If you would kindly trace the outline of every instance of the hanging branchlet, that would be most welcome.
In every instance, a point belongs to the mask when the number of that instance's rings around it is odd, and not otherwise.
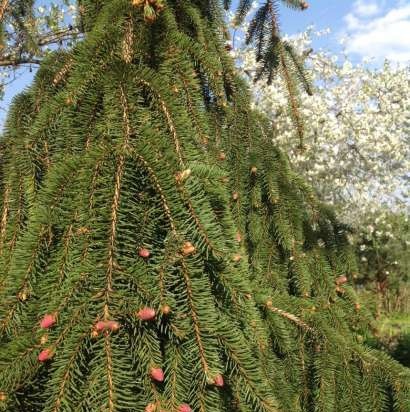
[[[306,1],[300,0],[282,0],[283,3],[287,6],[293,9],[298,10],[304,10],[308,8],[309,6],[309,5]]]
[[[312,87],[307,74],[306,74],[301,60],[288,42],[282,40],[279,27],[278,4],[276,0],[269,0],[259,8],[250,22],[246,39],[246,44],[255,44],[256,60],[260,65],[254,78],[255,82],[265,77],[269,85],[277,75],[280,75],[285,85],[288,94],[290,115],[294,124],[299,141],[299,148],[303,149],[304,127],[303,120],[300,111],[300,87],[310,95],[312,94]],[[236,20],[242,22],[246,16],[250,9],[250,2],[242,1],[239,6]],[[296,0],[283,2],[290,7],[303,10],[307,8],[307,3]]]
[[[292,68],[289,64],[288,60],[284,51],[282,45],[281,45],[279,53],[280,53],[280,73],[285,85],[288,94],[288,98],[289,112],[295,128],[297,136],[299,140],[299,144],[298,148],[303,151],[304,145],[304,121],[301,113],[300,112],[300,97],[299,92]]]
[[[300,85],[309,96],[313,96],[313,89],[311,80],[309,75],[304,67],[304,62],[301,57],[298,56],[295,50],[289,42],[283,41],[283,47],[287,57],[288,57],[288,61],[293,67],[292,73],[296,81],[298,81]]]
[[[251,9],[253,1],[251,0],[240,0],[236,13],[235,20],[235,25],[239,26],[243,23],[246,17]]]
[[[229,10],[231,6],[232,1],[230,0],[224,0],[223,5],[224,5],[224,9],[227,10]]]

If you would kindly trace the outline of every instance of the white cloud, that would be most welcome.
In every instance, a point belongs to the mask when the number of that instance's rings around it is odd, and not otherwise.
[[[357,15],[363,17],[368,17],[373,16],[377,14],[381,11],[381,7],[374,1],[358,0],[354,3],[353,8],[353,12]]]
[[[346,43],[346,51],[350,53],[359,55],[363,57],[373,57],[379,60],[386,58],[393,61],[403,63],[410,62],[410,3],[399,0],[395,2],[389,2],[390,8],[386,10],[382,7],[382,3],[375,3],[374,1],[358,0],[353,5],[351,12],[346,15],[344,19],[346,26],[346,30],[344,34],[349,37]]]

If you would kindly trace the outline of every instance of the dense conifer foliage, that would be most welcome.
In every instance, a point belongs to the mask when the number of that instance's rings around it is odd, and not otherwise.
[[[227,52],[222,6],[216,1],[86,0],[79,2],[86,38],[71,51],[54,53],[42,65],[32,86],[16,98],[10,111],[2,147],[0,178],[0,411],[72,411],[219,412],[284,411],[408,411],[408,373],[397,362],[359,342],[362,331],[369,327],[369,321],[349,283],[357,268],[347,240],[349,229],[337,221],[330,209],[318,203],[309,186],[292,170],[286,156],[272,144],[272,128],[264,116],[252,110],[246,84],[238,75]]]

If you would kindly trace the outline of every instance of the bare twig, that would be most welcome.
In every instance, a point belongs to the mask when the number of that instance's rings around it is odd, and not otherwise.
[[[0,57],[0,67],[4,67],[11,66],[13,67],[22,65],[27,64],[35,64],[37,65],[41,63],[41,60],[33,58],[27,58],[15,59],[6,57],[2,59]]]

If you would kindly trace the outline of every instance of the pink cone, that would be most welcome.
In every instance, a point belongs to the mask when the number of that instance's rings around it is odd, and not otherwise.
[[[192,412],[192,411],[191,407],[187,404],[181,404],[178,409],[178,412]]]
[[[147,405],[145,409],[145,412],[155,412],[157,408],[156,409],[156,404],[152,403],[151,403]]]
[[[146,248],[140,248],[139,252],[139,256],[143,258],[148,258],[150,255],[150,251]]]
[[[153,308],[145,307],[139,311],[137,315],[141,320],[145,321],[149,321],[154,319],[156,315],[156,313],[154,309]]]
[[[109,322],[102,321],[98,321],[95,326],[95,329],[98,331],[102,331],[106,329],[107,327],[107,323]]]
[[[219,374],[214,378],[214,382],[217,387],[223,387],[224,385],[224,380],[222,375],[220,374]]]
[[[152,379],[159,382],[163,382],[164,380],[164,373],[162,369],[160,368],[152,368],[150,372],[150,375]]]
[[[114,321],[112,320],[107,322],[106,323],[106,327],[112,331],[118,331],[120,327],[120,323],[118,321]]]
[[[56,319],[54,315],[50,314],[46,314],[40,322],[40,327],[44,329],[50,328],[51,327],[56,323]]]
[[[38,356],[38,360],[41,362],[44,362],[52,358],[53,356],[53,351],[52,353],[51,349],[44,349],[43,352],[42,350]]]
[[[339,285],[345,284],[348,280],[346,276],[344,275],[337,277],[336,280],[336,284]]]

